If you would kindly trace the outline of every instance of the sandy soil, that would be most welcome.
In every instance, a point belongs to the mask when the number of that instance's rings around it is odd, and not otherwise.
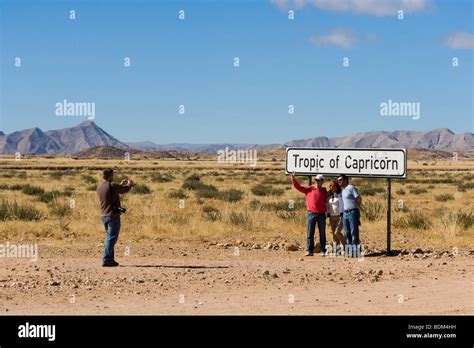
[[[337,257],[303,257],[303,251],[253,249],[250,245],[229,245],[190,242],[161,241],[130,243],[130,255],[125,257],[123,244],[116,247],[117,259],[121,265],[115,268],[102,268],[100,261],[102,245],[98,243],[63,245],[40,245],[40,259],[36,263],[26,259],[3,258],[0,270],[0,315],[19,314],[105,314],[110,315],[133,314],[141,315],[274,314],[316,315],[327,314],[357,315],[364,314],[446,314],[474,314],[474,250],[461,250],[455,255],[450,251],[404,251],[405,255],[391,256],[365,256],[362,260]],[[240,254],[235,256],[237,246]]]

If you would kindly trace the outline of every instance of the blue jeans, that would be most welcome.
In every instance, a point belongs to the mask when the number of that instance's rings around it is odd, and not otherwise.
[[[352,211],[343,213],[343,223],[346,241],[347,244],[352,245],[360,245],[359,234],[360,210],[354,210]]]
[[[308,211],[307,218],[307,251],[312,253],[314,250],[314,236],[315,232],[316,224],[318,225],[320,245],[321,245],[321,252],[326,252],[326,236],[325,232],[326,224],[326,214],[312,212]]]
[[[103,216],[101,219],[104,225],[106,233],[106,241],[103,256],[103,263],[105,264],[110,263],[114,261],[114,247],[118,239],[121,225],[120,216]]]

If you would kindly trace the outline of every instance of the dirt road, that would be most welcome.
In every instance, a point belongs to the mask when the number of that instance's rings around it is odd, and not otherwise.
[[[462,250],[455,256],[450,251],[418,252],[391,257],[381,256],[365,256],[362,260],[337,257],[303,257],[303,251],[268,250],[199,243],[175,243],[163,242],[132,244],[129,248],[130,256],[124,256],[123,245],[117,247],[117,259],[122,265],[115,268],[102,268],[100,264],[102,244],[40,245],[40,259],[36,263],[24,258],[3,258],[0,270],[0,313],[4,315],[15,314],[108,314],[112,315],[131,314],[143,315],[272,314],[301,314],[305,315],[338,314],[346,315],[367,314],[474,314],[473,251]]]

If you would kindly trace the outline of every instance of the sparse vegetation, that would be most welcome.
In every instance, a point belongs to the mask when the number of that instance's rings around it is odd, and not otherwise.
[[[462,228],[466,230],[469,229],[474,226],[474,214],[471,212],[457,212],[457,221]]]
[[[16,201],[1,200],[0,205],[0,220],[6,221],[7,220],[17,220],[34,221],[39,220],[43,217],[42,213],[33,206],[28,204],[21,204]]]
[[[215,208],[211,206],[204,206],[202,209],[202,215],[206,220],[213,221],[213,222],[221,220],[222,217],[220,212],[219,209]]]
[[[137,184],[132,188],[131,192],[142,195],[147,194],[151,194],[152,192],[150,188],[145,184]]]
[[[236,225],[247,225],[251,222],[249,213],[246,211],[244,212],[231,212],[229,216],[229,221],[230,219],[231,224]]]
[[[386,189],[382,187],[364,186],[360,188],[361,195],[366,196],[372,196],[377,194],[378,193],[383,193],[387,190]]]
[[[37,186],[34,186],[27,184],[23,186],[21,190],[22,192],[23,193],[27,195],[40,196],[44,194],[45,192],[46,191],[42,188]]]
[[[83,175],[82,177],[85,182],[91,184],[95,184],[99,181],[96,178],[90,175],[86,174],[87,175]]]
[[[168,193],[168,197],[170,198],[174,198],[183,199],[188,197],[183,189],[178,189],[180,190],[172,190]]]
[[[409,212],[406,216],[394,221],[394,226],[397,227],[406,228],[423,229],[427,229],[430,225],[429,218],[422,213],[421,211],[415,211],[413,212]]]
[[[451,194],[447,193],[445,194],[435,195],[435,200],[440,202],[444,202],[452,200],[454,200],[454,196]]]
[[[270,185],[256,185],[251,188],[252,193],[257,196],[278,196],[283,195],[284,191],[283,189],[275,188]]]
[[[401,188],[397,190],[396,193],[398,195],[404,195],[406,194],[405,190],[404,190]]]
[[[234,189],[230,189],[230,190],[219,192],[218,199],[229,202],[236,202],[240,201],[243,197],[244,196],[244,192],[241,190]]]
[[[50,211],[53,216],[61,217],[65,217],[71,214],[72,210],[68,202],[55,197],[49,205],[49,207]]]
[[[170,182],[174,180],[175,179],[173,175],[169,174],[163,174],[159,172],[155,172],[151,174],[151,179],[153,182],[164,183]]]
[[[292,187],[287,176],[282,174],[282,162],[273,168],[271,160],[261,162],[258,167],[234,169],[215,167],[216,163],[204,164],[194,160],[195,168],[190,167],[188,161],[169,160],[164,163],[144,162],[149,168],[140,163],[133,169],[126,169],[129,163],[118,164],[116,182],[122,177],[128,176],[141,184],[122,196],[122,206],[129,208],[124,218],[124,228],[129,232],[130,239],[159,237],[174,238],[190,238],[222,241],[236,239],[265,242],[280,234],[285,239],[297,240],[304,243],[306,224],[306,206],[304,196]],[[102,227],[96,218],[98,211],[96,190],[101,176],[88,168],[83,170],[59,169],[62,164],[50,164],[54,159],[43,160],[54,170],[8,170],[0,173],[0,200],[11,202],[12,208],[0,204],[0,217],[5,223],[0,231],[0,237],[19,238],[26,236],[66,236],[66,231],[75,238],[91,240],[103,235]],[[393,244],[398,245],[398,238],[405,233],[411,233],[406,238],[410,243],[446,246],[446,241],[453,245],[472,245],[474,233],[472,205],[474,201],[473,180],[469,170],[453,170],[449,177],[446,170],[437,175],[441,161],[435,167],[423,168],[420,161],[418,167],[424,171],[409,172],[408,181],[398,180],[393,183],[395,196],[392,202]],[[383,248],[386,224],[385,187],[380,179],[352,178],[351,183],[357,186],[363,196],[361,235],[363,241]],[[18,179],[18,172],[27,172],[27,181]],[[89,161],[78,164],[80,168],[95,165]],[[76,204],[74,209],[69,206],[72,195]],[[37,228],[32,228],[30,221],[35,221]],[[50,180],[50,173],[53,179],[61,177],[61,180]],[[329,177],[324,186],[329,186]]]
[[[374,201],[367,200],[362,204],[361,209],[362,219],[365,219],[372,222],[378,220],[386,211],[384,207],[380,204]]]
[[[409,192],[412,194],[417,195],[429,192],[426,189],[417,187],[412,187],[414,188],[410,188]]]

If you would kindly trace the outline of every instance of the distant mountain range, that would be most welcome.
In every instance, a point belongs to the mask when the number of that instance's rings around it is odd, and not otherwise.
[[[129,146],[121,142],[106,132],[92,121],[86,121],[74,127],[57,130],[43,131],[38,128],[33,128],[15,132],[8,134],[0,134],[0,153],[11,154],[18,152],[24,154],[36,154],[40,155],[47,154],[71,154],[94,147],[101,146],[108,146],[125,149]]]
[[[467,133],[456,134],[448,129],[444,128],[427,131],[396,131],[392,132],[382,131],[363,132],[347,136],[330,138],[322,136],[307,139],[295,140],[282,144],[270,144],[266,145],[248,144],[189,144],[185,143],[167,144],[157,144],[150,142],[124,143],[109,134],[92,121],[86,121],[74,127],[57,130],[42,131],[38,128],[33,128],[6,134],[0,131],[0,153],[7,154],[14,154],[14,153],[43,155],[48,154],[74,154],[86,150],[102,146],[119,149],[137,149],[143,151],[164,151],[214,153],[224,148],[235,149],[247,148],[266,149],[282,148],[286,146],[305,147],[363,148],[383,147],[390,148],[400,147],[405,148],[449,151],[456,150],[465,150],[469,151],[474,149],[474,133]]]
[[[376,147],[397,148],[415,148],[435,150],[469,150],[474,148],[474,133],[467,133],[455,134],[453,131],[443,128],[425,132],[419,131],[395,131],[391,132],[383,131],[378,131],[358,133],[348,136],[331,138],[323,137],[319,137],[301,140],[295,140],[286,144],[287,146],[302,147],[321,147],[350,148],[372,148]]]

